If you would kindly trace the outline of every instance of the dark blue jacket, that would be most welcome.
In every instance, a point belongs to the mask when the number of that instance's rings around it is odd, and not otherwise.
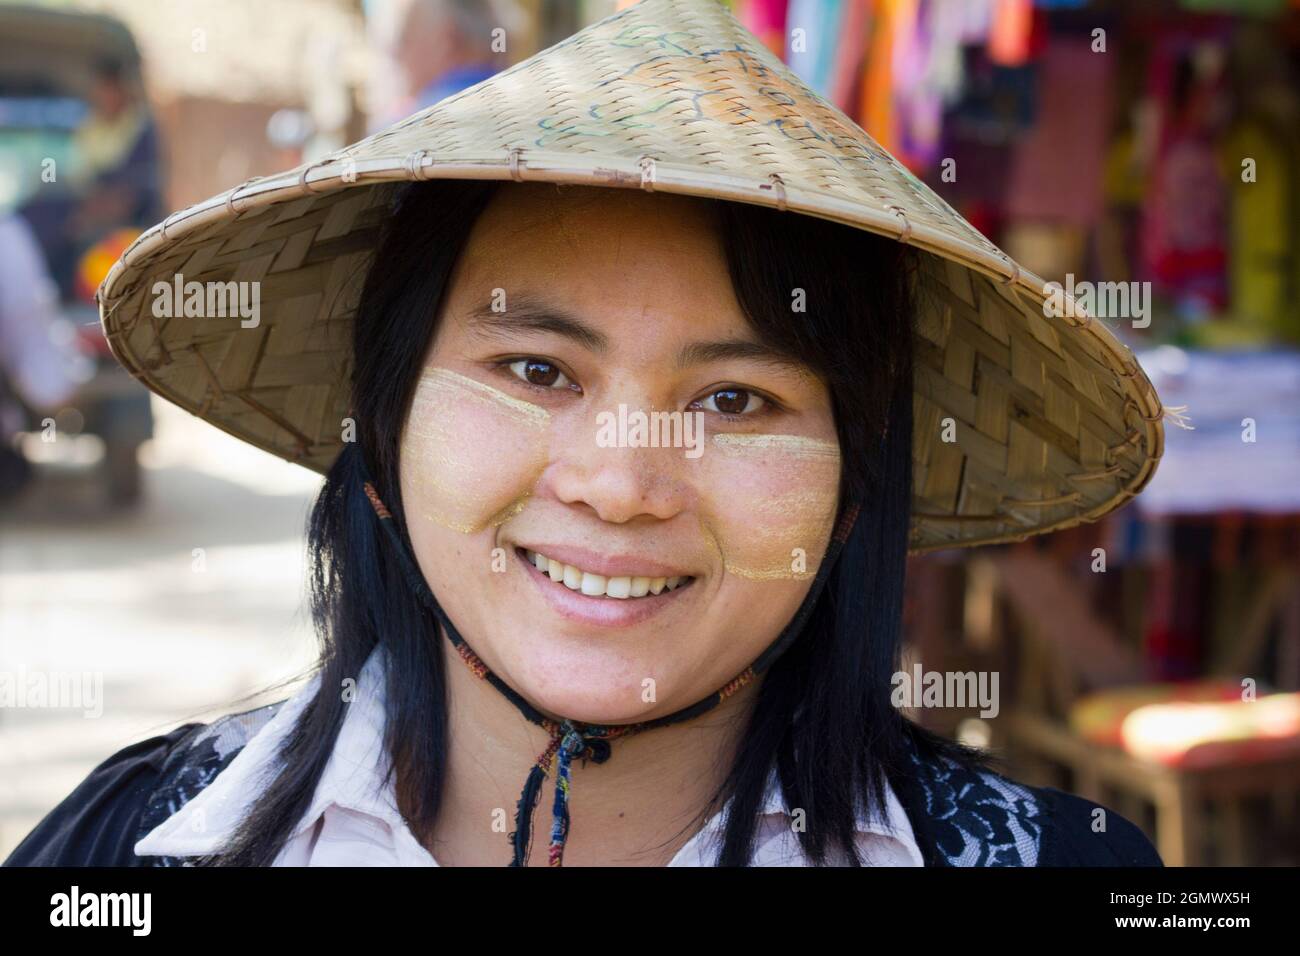
[[[973,768],[939,757],[927,756],[915,745],[909,755],[910,767],[889,773],[889,781],[906,811],[927,866],[1162,866],[1161,860],[1141,830],[1115,812],[1057,789],[1024,786],[996,773]],[[135,856],[134,844],[192,798],[219,774],[280,706],[279,702],[248,712],[225,716],[209,724],[191,723],[123,749],[102,763],[30,833],[5,862],[5,866],[188,866],[189,859]]]

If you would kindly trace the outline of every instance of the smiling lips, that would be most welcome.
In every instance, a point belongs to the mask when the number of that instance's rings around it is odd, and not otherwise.
[[[665,591],[672,591],[684,586],[693,580],[691,576],[654,577],[647,575],[630,575],[608,576],[590,572],[531,550],[521,549],[523,555],[542,573],[555,582],[589,597],[604,597],[618,599],[627,599],[658,595]]]

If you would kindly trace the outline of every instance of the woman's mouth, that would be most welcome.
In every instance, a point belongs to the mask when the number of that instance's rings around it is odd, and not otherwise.
[[[605,597],[617,599],[642,598],[676,590],[689,584],[694,578],[690,576],[655,577],[648,574],[608,576],[599,574],[562,562],[538,552],[520,548],[518,552],[554,582],[590,597]]]
[[[536,582],[542,597],[553,611],[569,621],[603,628],[635,626],[687,599],[682,595],[696,579],[692,576],[653,575],[650,567],[638,568],[635,559],[608,559],[592,555],[590,563],[604,563],[606,570],[628,573],[604,574],[550,557],[543,552],[518,547],[514,550],[526,574]],[[578,561],[588,551],[565,556]],[[646,573],[631,573],[639,569]]]

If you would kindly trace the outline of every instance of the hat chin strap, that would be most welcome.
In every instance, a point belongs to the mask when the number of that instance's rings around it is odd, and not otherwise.
[[[530,721],[547,731],[551,738],[546,748],[540,753],[529,772],[517,804],[514,832],[510,836],[513,852],[509,866],[526,866],[529,858],[534,810],[545,778],[553,772],[555,783],[548,861],[550,866],[561,866],[570,823],[569,800],[571,763],[577,758],[603,764],[611,755],[611,740],[691,719],[711,710],[766,670],[797,639],[856,521],[861,506],[852,501],[842,511],[811,588],[793,617],[772,644],[746,669],[714,693],[671,714],[644,722],[616,725],[583,724],[569,720],[555,721],[545,716],[490,670],[460,635],[432,593],[390,513],[375,490],[373,482],[366,480],[363,487],[409,587],[436,617],[459,655],[474,674],[492,685]]]

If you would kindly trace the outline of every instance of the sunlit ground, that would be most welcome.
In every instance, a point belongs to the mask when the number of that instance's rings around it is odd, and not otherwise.
[[[0,706],[0,859],[98,763],[123,746],[178,726],[288,695],[293,687],[282,687],[251,702],[236,699],[298,674],[312,662],[315,646],[303,600],[305,519],[319,477],[249,447],[177,409],[155,400],[155,438],[140,451],[146,469],[144,500],[132,510],[110,509],[94,471],[95,440],[63,440],[31,449],[40,459],[38,481],[17,501],[0,510],[0,677],[8,673],[11,688],[19,676],[85,675],[77,684],[89,693],[102,681],[101,707]]]

